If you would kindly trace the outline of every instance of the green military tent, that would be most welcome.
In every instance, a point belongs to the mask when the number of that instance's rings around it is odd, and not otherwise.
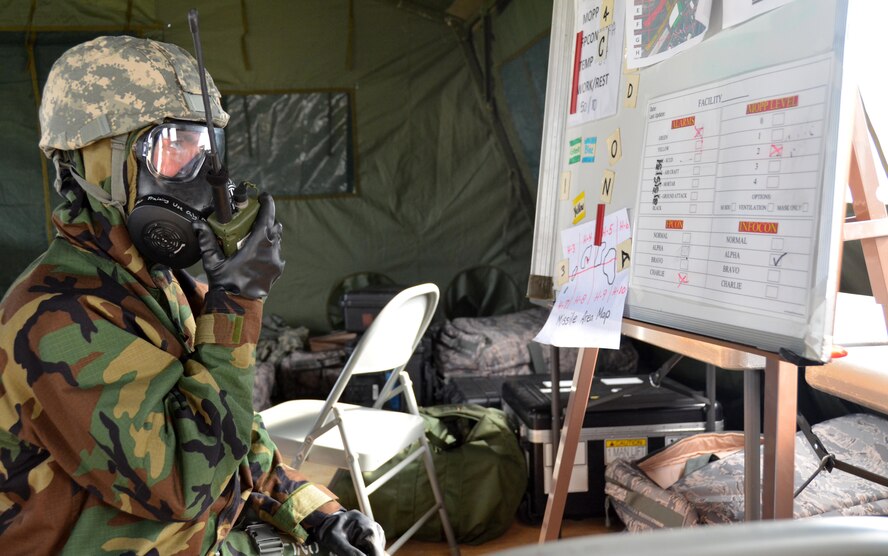
[[[284,231],[285,272],[268,298],[268,311],[319,333],[341,326],[339,298],[343,291],[365,284],[435,282],[443,292],[442,316],[494,314],[523,308],[531,249],[552,6],[552,0],[199,0],[187,3],[170,0],[0,0],[0,104],[0,233],[5,257],[0,272],[0,291],[4,291],[53,236],[49,213],[60,200],[52,186],[55,171],[38,150],[40,92],[53,61],[69,47],[102,34],[129,34],[175,43],[195,52],[187,21],[188,8],[198,8],[205,64],[222,92],[224,105],[232,117],[228,130],[226,162],[235,179],[249,179],[274,195]]]

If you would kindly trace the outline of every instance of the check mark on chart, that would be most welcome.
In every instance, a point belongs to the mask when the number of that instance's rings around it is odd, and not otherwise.
[[[783,147],[784,146],[780,145],[771,144],[771,147],[769,157],[781,157],[782,155]]]
[[[772,257],[773,266],[778,267],[781,261],[788,253],[784,252],[783,254],[779,255],[779,257]]]

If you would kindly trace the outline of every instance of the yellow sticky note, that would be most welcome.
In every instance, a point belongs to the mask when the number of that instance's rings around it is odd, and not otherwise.
[[[602,0],[601,7],[601,23],[600,27],[603,29],[611,25],[614,21],[614,0]]]
[[[556,288],[559,288],[567,282],[569,278],[569,259],[563,259],[557,262],[556,267],[554,279],[554,284]]]
[[[597,53],[600,60],[604,60],[607,56],[608,48],[608,33],[606,29],[601,29],[598,34],[598,45],[597,47],[598,51]]]
[[[585,192],[581,192],[573,199],[573,224],[576,224],[583,220],[586,214]]]
[[[637,103],[637,98],[640,75],[639,73],[626,74],[626,86],[624,90],[624,106],[628,108],[635,108]]]
[[[629,267],[631,263],[632,239],[629,238],[617,245],[617,272],[621,272]]]
[[[613,134],[606,139],[608,161],[611,166],[615,165],[620,159],[622,155],[621,147],[620,132],[618,127]]]
[[[615,172],[611,170],[604,170],[601,184],[600,203],[610,204],[612,197],[615,179]]]
[[[560,185],[559,189],[560,191],[560,200],[567,200],[570,194],[571,172],[561,172]]]

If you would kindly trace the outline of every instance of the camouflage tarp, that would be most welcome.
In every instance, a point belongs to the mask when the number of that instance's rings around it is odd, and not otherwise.
[[[666,488],[659,486],[633,462],[618,460],[606,468],[606,492],[617,514],[629,530],[636,531],[672,525],[685,525],[739,522],[744,520],[744,450],[740,451],[688,473]],[[794,518],[846,515],[888,515],[888,488],[840,470],[823,471],[794,499]],[[888,478],[888,420],[875,415],[855,414],[836,418],[811,427],[826,450],[839,460]],[[820,466],[820,459],[800,431],[796,436],[794,485],[797,490]],[[660,453],[680,448],[672,444]]]
[[[877,484],[835,469],[832,473],[823,471],[795,498],[793,514],[795,518],[831,515],[888,515],[888,489]],[[720,523],[744,520],[744,453],[740,452],[688,475],[676,482],[671,489],[687,498],[696,508],[703,523]],[[853,414],[829,420],[813,426],[812,430],[820,439],[825,449],[840,460],[888,478],[888,421],[875,415]],[[818,468],[820,460],[800,431],[796,436],[794,489],[800,487]]]
[[[606,504],[612,506],[629,531],[633,532],[664,527],[685,526],[693,526],[699,524],[699,517],[696,511],[686,498],[671,491],[660,487],[633,464],[624,460],[616,460],[607,467],[605,491],[607,495]]]
[[[435,338],[434,363],[438,373],[445,378],[465,376],[504,376],[530,374],[534,372],[528,346],[543,326],[549,313],[543,308],[533,308],[525,311],[489,317],[471,318],[458,318],[446,321]],[[599,370],[617,373],[632,373],[637,368],[638,354],[629,341],[624,339],[620,350],[601,350]],[[574,369],[578,352],[577,348],[562,348],[559,352],[560,371],[568,376]],[[542,352],[547,365],[550,364],[550,348],[544,345]]]

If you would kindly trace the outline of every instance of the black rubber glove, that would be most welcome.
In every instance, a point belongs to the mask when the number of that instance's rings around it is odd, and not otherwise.
[[[282,225],[275,222],[275,206],[272,197],[265,192],[259,195],[260,207],[250,233],[238,251],[228,258],[225,257],[212,230],[205,221],[197,221],[193,223],[193,228],[197,234],[203,265],[210,288],[221,288],[232,293],[253,299],[265,297],[273,284],[283,271],[285,263],[281,258],[280,247]]]
[[[313,530],[313,536],[322,546],[338,556],[385,556],[385,537],[381,526],[362,513],[356,510],[340,510],[326,516]]]

